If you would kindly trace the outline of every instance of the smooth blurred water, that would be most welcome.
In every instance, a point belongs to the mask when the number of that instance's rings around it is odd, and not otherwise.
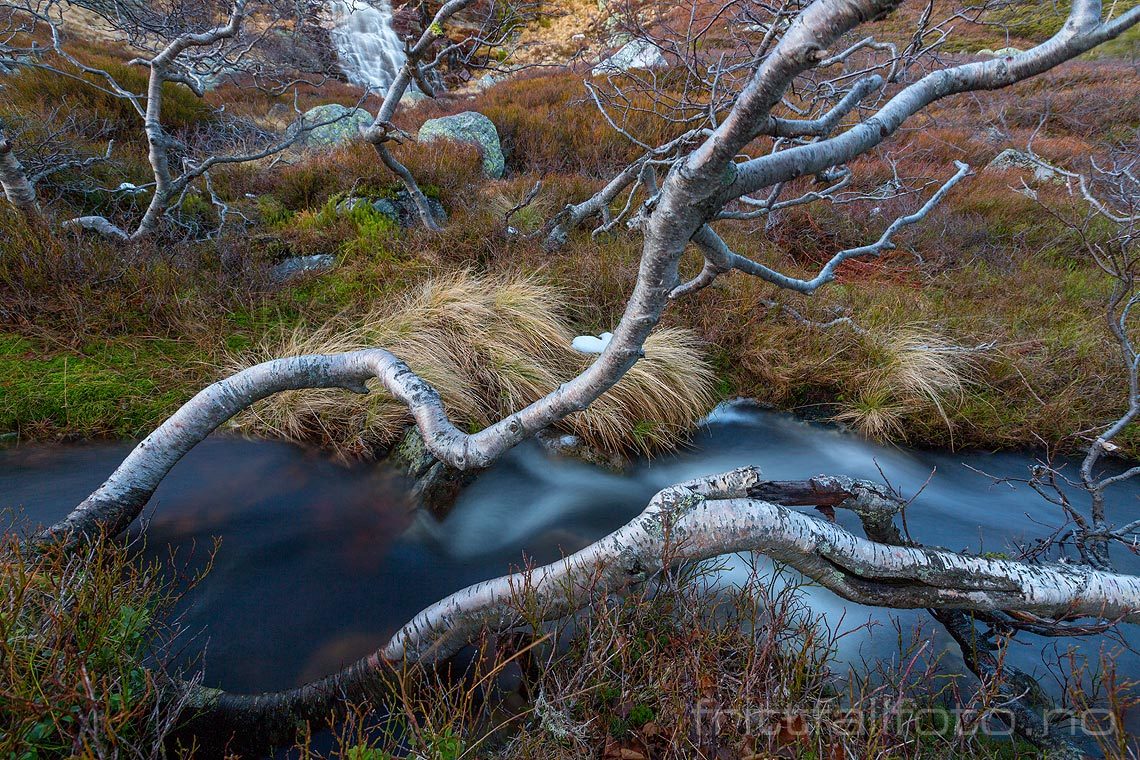
[[[392,27],[393,14],[389,0],[328,0],[326,6],[331,22],[330,32],[342,70],[351,83],[384,93],[406,60],[404,44]]]
[[[1026,487],[996,485],[967,466],[999,476],[1024,476],[1033,458],[1027,455],[909,451],[876,445],[835,429],[740,404],[719,407],[683,452],[637,464],[621,475],[575,461],[550,458],[535,445],[519,446],[466,490],[451,514],[441,522],[411,510],[405,481],[379,466],[342,467],[319,454],[283,443],[213,437],[189,454],[162,484],[149,509],[148,553],[203,559],[214,537],[222,537],[213,571],[187,598],[183,622],[199,635],[186,644],[186,659],[203,658],[206,684],[247,692],[288,687],[327,674],[375,649],[419,609],[468,584],[503,574],[527,557],[541,564],[583,547],[629,520],[662,486],[755,463],[772,479],[802,478],[822,473],[881,479],[880,470],[908,496],[927,484],[908,512],[908,524],[916,540],[953,549],[1002,551],[1014,540],[1035,538],[1061,519],[1056,510]],[[26,519],[47,523],[61,516],[99,484],[129,450],[129,444],[90,444],[79,446],[23,447],[0,451],[0,506],[23,507]],[[892,612],[853,605],[817,588],[810,595],[811,606],[848,630],[874,622],[840,641],[842,659],[896,657],[898,637],[889,620],[899,619],[904,631],[924,625],[932,647],[957,659],[955,646],[933,629],[923,611]],[[1042,650],[1066,647],[1075,642],[1027,638],[1008,655],[1022,668],[1042,674]],[[1119,523],[1140,517],[1140,483],[1116,490],[1111,506]],[[1120,672],[1140,678],[1140,655],[1125,650],[1117,655]],[[1117,551],[1119,569],[1140,573],[1140,560]],[[1096,637],[1077,644],[1089,653],[1114,643]],[[738,560],[723,582],[743,575],[745,562]],[[857,531],[852,516],[839,513],[839,521]]]

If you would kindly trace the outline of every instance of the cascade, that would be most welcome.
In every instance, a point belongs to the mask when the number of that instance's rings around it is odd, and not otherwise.
[[[330,31],[342,70],[352,84],[383,92],[390,84],[405,61],[404,45],[392,26],[393,14],[389,0],[328,0],[327,11],[332,25]]]

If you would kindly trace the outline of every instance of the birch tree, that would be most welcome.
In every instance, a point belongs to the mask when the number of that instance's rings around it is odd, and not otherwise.
[[[137,91],[110,70],[90,65],[71,52],[65,4],[53,0],[29,0],[1,5],[10,34],[0,37],[0,62],[6,59],[74,79],[129,104],[144,133],[152,181],[131,189],[150,196],[141,217],[125,227],[103,216],[84,216],[64,221],[62,226],[90,229],[117,240],[134,241],[153,235],[186,195],[199,183],[223,218],[228,207],[213,191],[209,171],[221,166],[260,160],[276,155],[305,139],[307,129],[333,123],[305,124],[300,119],[282,135],[272,134],[239,120],[223,118],[202,145],[190,145],[171,132],[164,116],[168,87],[185,87],[200,99],[219,82],[239,75],[248,86],[282,93],[312,74],[273,62],[260,50],[268,38],[299,23],[295,6],[270,0],[236,0],[232,5],[218,6],[208,0],[172,0],[168,3],[119,2],[80,4],[104,25],[105,33],[122,38],[130,50],[141,53],[127,64],[146,71],[146,87]],[[5,152],[4,176],[12,177],[11,152]],[[52,44],[47,49],[36,41],[35,35],[49,35]],[[30,183],[15,194],[22,199],[35,190]]]
[[[372,145],[381,161],[401,182],[415,205],[422,223],[427,229],[439,231],[439,223],[412,172],[393,155],[389,146],[411,138],[392,123],[404,97],[414,85],[425,97],[439,97],[443,84],[440,70],[445,65],[461,70],[495,70],[499,66],[489,52],[510,45],[518,26],[535,16],[537,3],[483,2],[476,0],[446,0],[431,17],[427,13],[427,3],[421,3],[420,33],[406,39],[405,61],[384,93],[382,103],[371,125],[363,131],[363,138]],[[456,41],[449,36],[449,28],[457,15],[466,11],[475,12],[478,18],[476,31],[463,33]]]
[[[3,191],[7,201],[22,212],[30,216],[38,216],[40,212],[40,206],[34,188],[17,156],[13,153],[13,147],[4,132],[0,129],[0,187]]]
[[[443,463],[460,470],[485,468],[511,447],[598,399],[641,357],[644,342],[673,301],[690,296],[730,273],[759,278],[780,288],[809,295],[833,281],[842,262],[889,251],[899,231],[922,220],[971,170],[965,164],[947,167],[944,182],[911,212],[890,222],[876,241],[834,253],[815,273],[801,274],[774,269],[727,245],[715,229],[719,222],[773,212],[781,203],[821,201],[835,192],[812,191],[784,201],[780,195],[800,178],[815,177],[825,190],[845,181],[851,162],[882,144],[925,108],[940,99],[1007,86],[1040,75],[1140,23],[1140,7],[1118,15],[1095,0],[1076,0],[1062,29],[1030,50],[998,58],[919,68],[905,66],[908,55],[848,36],[865,23],[894,12],[899,0],[816,0],[805,7],[785,6],[772,20],[762,45],[729,70],[698,73],[709,82],[734,75],[743,84],[730,99],[702,114],[681,137],[646,149],[643,158],[614,178],[626,190],[636,182],[645,200],[629,206],[628,218],[642,237],[638,278],[610,342],[588,368],[547,396],[475,433],[464,432],[451,422],[435,388],[382,347],[342,354],[281,358],[246,369],[201,391],[136,447],[104,484],[37,540],[77,543],[122,531],[134,521],[160,482],[181,456],[236,413],[272,393],[304,388],[369,392],[371,382],[405,404],[430,451]],[[766,481],[756,467],[664,488],[633,521],[584,550],[551,565],[469,587],[424,610],[372,655],[318,682],[281,693],[245,696],[197,688],[191,700],[205,729],[283,739],[302,721],[321,722],[343,702],[367,698],[383,670],[399,662],[430,663],[454,652],[480,630],[519,626],[518,589],[536,597],[550,616],[569,614],[587,599],[645,581],[666,566],[742,551],[756,551],[792,567],[847,600],[876,606],[958,611],[1005,625],[1054,627],[1140,622],[1140,578],[1114,571],[1102,544],[1132,540],[1136,525],[1114,526],[1100,507],[1078,528],[1087,551],[1078,562],[1059,562],[1057,557],[993,558],[908,544],[890,530],[903,501],[878,486],[826,475],[796,484]],[[888,60],[833,78],[831,95],[819,98],[815,112],[787,115],[792,87],[856,53],[883,53]],[[1131,374],[1127,415],[1106,428],[1090,449],[1086,492],[1093,499],[1116,481],[1097,477],[1096,464],[1113,437],[1134,419],[1137,401],[1135,353],[1126,339],[1122,349]],[[803,507],[848,507],[865,519],[863,537],[799,509]],[[614,201],[620,190],[585,211],[568,210],[550,231],[570,228]],[[691,249],[703,263],[700,275],[683,282],[678,264]],[[1126,322],[1136,299],[1128,288],[1112,305],[1119,325]],[[923,49],[921,28],[911,48]]]

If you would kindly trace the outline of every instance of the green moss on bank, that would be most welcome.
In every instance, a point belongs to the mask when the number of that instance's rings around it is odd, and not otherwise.
[[[0,384],[5,390],[0,396],[0,429],[34,438],[52,434],[132,437],[140,435],[177,408],[187,397],[196,381],[204,376],[201,357],[174,340],[155,339],[147,340],[130,339],[92,340],[77,350],[55,350],[41,341],[9,333],[0,334]],[[166,382],[175,366],[185,368],[179,382]]]

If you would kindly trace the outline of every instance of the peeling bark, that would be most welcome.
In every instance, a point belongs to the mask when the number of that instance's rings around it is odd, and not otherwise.
[[[0,186],[8,202],[27,216],[38,217],[41,212],[40,206],[33,186],[29,180],[23,167],[13,151],[12,146],[2,131],[0,131]]]
[[[633,520],[594,544],[558,562],[470,586],[421,611],[377,651],[336,674],[296,689],[259,695],[241,695],[194,687],[191,701],[198,723],[228,736],[246,733],[282,736],[305,720],[321,725],[342,705],[368,698],[384,685],[384,675],[397,663],[433,664],[445,660],[484,631],[504,631],[528,624],[524,610],[541,610],[545,620],[564,618],[595,600],[645,582],[666,567],[751,550],[785,563],[852,602],[896,608],[943,608],[955,610],[1024,610],[1047,616],[1080,615],[1140,622],[1140,579],[1068,565],[1033,565],[905,545],[890,521],[901,505],[883,488],[847,478],[821,476],[804,482],[765,482],[756,468],[745,468],[665,488]],[[886,543],[861,538],[828,521],[757,497],[761,495],[792,505],[841,505],[869,519],[870,529],[882,538],[899,538],[899,542]]]
[[[673,165],[638,216],[644,236],[637,280],[608,346],[587,369],[543,398],[472,435],[452,424],[436,390],[385,349],[274,360],[245,370],[204,389],[137,446],[112,476],[68,517],[39,536],[40,541],[77,541],[126,529],[179,458],[237,412],[276,392],[306,388],[341,388],[365,393],[373,380],[407,406],[429,450],[441,462],[462,472],[485,467],[514,445],[572,413],[582,411],[617,382],[642,355],[643,345],[673,297],[699,288],[679,287],[678,264],[690,241],[698,242],[714,270],[703,274],[699,286],[729,268],[760,276],[779,286],[809,292],[828,281],[790,279],[719,246],[711,227],[729,202],[804,175],[825,172],[875,147],[927,104],[956,93],[1004,87],[1052,68],[1140,22],[1140,7],[1102,24],[1096,0],[1077,0],[1063,29],[1049,41],[1016,56],[935,71],[901,90],[865,122],[828,137],[838,118],[816,122],[773,121],[771,112],[798,75],[827,60],[827,48],[855,26],[892,11],[898,0],[816,0],[799,15],[775,49],[759,62],[751,80],[717,128],[699,132],[704,142]],[[535,596],[553,618],[571,613],[596,596],[640,583],[669,564],[752,550],[793,567],[848,600],[875,606],[985,611],[1015,610],[1048,617],[1082,616],[1111,621],[1140,622],[1140,578],[1074,565],[1038,565],[860,538],[833,524],[791,509],[796,503],[862,509],[884,531],[891,514],[887,495],[845,479],[819,478],[793,488],[762,481],[756,470],[747,469],[666,488],[632,522],[582,551],[546,567],[471,586],[423,610],[379,651],[339,673],[302,688],[276,694],[241,696],[197,688],[193,696],[201,719],[217,730],[287,731],[301,721],[322,721],[345,700],[368,695],[391,661],[433,662],[447,657],[485,628],[500,630],[523,624],[516,603],[522,589]],[[737,164],[736,158],[750,141],[764,132],[821,134],[818,140]],[[415,70],[404,67],[365,138],[382,148],[392,137],[391,117]],[[877,244],[837,255],[838,259],[884,250],[891,232],[917,215],[896,220]],[[582,212],[571,211],[567,221],[608,206],[603,195]],[[966,171],[960,170],[918,214],[924,214]],[[411,50],[432,44],[438,27],[434,22]],[[468,0],[451,0],[435,16],[464,7]],[[623,173],[610,184],[620,190],[634,181]],[[839,104],[849,111],[857,97]]]

